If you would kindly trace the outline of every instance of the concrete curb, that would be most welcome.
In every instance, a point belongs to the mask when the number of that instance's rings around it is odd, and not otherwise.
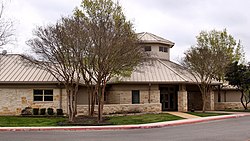
[[[220,120],[233,118],[237,118],[246,116],[250,116],[250,114],[236,114],[232,115],[215,116],[211,117],[202,117],[191,119],[187,119],[172,121],[162,122],[145,124],[135,125],[127,125],[107,126],[73,126],[53,127],[0,127],[0,131],[53,131],[51,130],[56,131],[64,130],[71,131],[78,131],[97,130],[117,130],[136,129],[141,129],[158,128],[170,126],[174,126],[188,124],[198,123],[216,120]]]

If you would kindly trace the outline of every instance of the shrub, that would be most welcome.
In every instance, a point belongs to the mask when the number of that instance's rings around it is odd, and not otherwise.
[[[54,109],[52,108],[48,108],[47,111],[48,115],[54,115]]]
[[[46,108],[41,108],[40,111],[40,115],[45,115],[46,113]]]
[[[57,111],[57,115],[63,115],[63,111],[64,110],[60,109],[55,110]]]
[[[21,111],[21,115],[32,115],[32,108],[30,107],[26,107]]]
[[[38,115],[39,113],[39,108],[33,108],[32,112],[33,110],[32,114],[33,112],[33,115]]]

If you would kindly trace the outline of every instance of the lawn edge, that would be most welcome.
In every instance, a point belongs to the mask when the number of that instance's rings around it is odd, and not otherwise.
[[[80,126],[74,127],[70,126],[62,127],[0,127],[0,131],[53,131],[58,131],[62,130],[71,131],[80,131],[99,130],[118,130],[137,129],[143,129],[158,128],[170,126],[176,126],[181,125],[198,123],[211,121],[216,120],[220,120],[233,118],[237,118],[246,116],[250,116],[250,114],[236,114],[232,115],[214,116],[206,117],[202,117],[191,119],[186,119],[171,121],[161,122],[145,124],[131,125],[126,125],[98,126]]]

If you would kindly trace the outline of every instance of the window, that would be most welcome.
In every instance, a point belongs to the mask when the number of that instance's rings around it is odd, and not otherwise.
[[[138,90],[132,90],[132,104],[139,104],[140,102],[140,91]]]
[[[168,48],[167,47],[159,46],[159,51],[162,52],[166,52],[167,53],[168,52]]]
[[[53,101],[53,90],[35,90],[34,89],[33,94],[34,101]]]
[[[151,46],[144,46],[144,50],[147,51],[151,51]]]

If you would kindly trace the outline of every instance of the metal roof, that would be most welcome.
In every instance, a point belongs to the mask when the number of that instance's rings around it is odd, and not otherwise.
[[[168,60],[156,59],[151,59],[151,61],[147,62],[143,65],[139,66],[135,71],[133,71],[130,77],[112,78],[109,84],[120,82],[125,83],[182,83],[195,83],[195,82],[191,75],[181,66],[175,63]],[[14,83],[31,84],[58,84],[57,79],[47,71],[31,65],[27,65],[22,59],[25,59],[20,55],[9,54],[0,56],[1,59],[0,64],[0,83],[5,84],[16,84]],[[84,84],[83,79],[79,83]]]
[[[138,33],[137,35],[139,40],[143,43],[157,43],[161,44],[170,45],[172,47],[173,47],[175,43],[163,38],[158,36],[151,33],[145,32],[141,32],[143,33]]]
[[[58,83],[57,79],[52,75],[48,72],[39,68],[25,64],[22,60],[22,55],[8,54],[6,55],[1,55],[0,68],[0,83],[28,83],[32,82],[41,83]]]
[[[114,78],[111,81],[111,83],[121,82],[142,83],[148,82],[153,83],[182,83],[193,82],[192,80],[187,77],[187,76],[183,74],[188,72],[184,72],[183,67],[182,69],[179,65],[167,60],[156,59],[152,59],[151,61],[139,67],[137,67],[135,71],[133,71],[130,77]]]
[[[127,77],[113,78],[110,83],[146,83],[173,84],[196,84],[197,82],[193,75],[191,74],[180,65],[168,60],[156,59],[150,61],[150,63],[146,63],[143,65],[139,67],[137,67],[135,71],[133,71],[130,77]],[[221,83],[220,82],[214,81],[212,81],[212,85],[216,85]]]

